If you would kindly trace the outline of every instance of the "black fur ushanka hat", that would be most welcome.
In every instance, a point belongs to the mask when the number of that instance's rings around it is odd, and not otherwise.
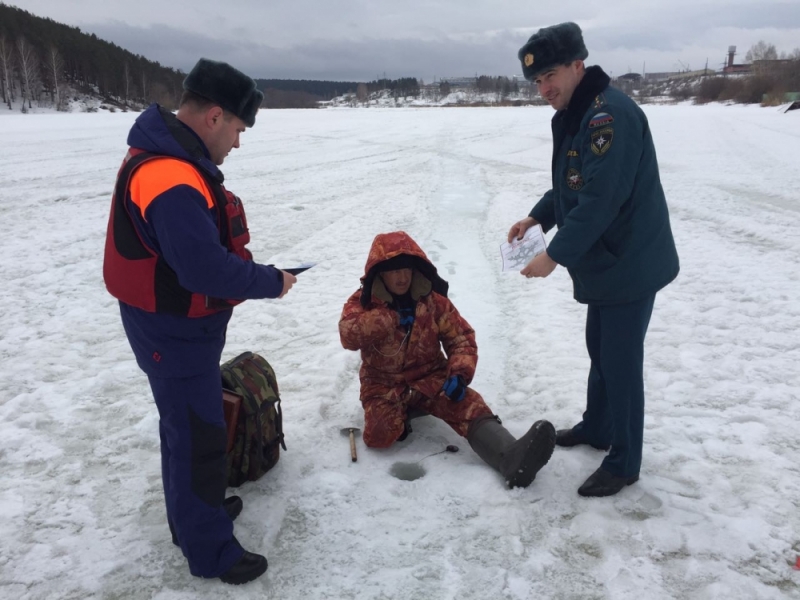
[[[255,81],[248,76],[226,63],[201,58],[183,82],[183,88],[219,104],[222,108],[238,117],[249,127],[254,126],[256,114],[263,100],[263,93],[257,89]]]
[[[575,60],[585,60],[588,56],[588,51],[584,43],[580,27],[576,23],[567,22],[541,29],[530,37],[527,43],[519,50],[518,57],[522,64],[523,75],[528,80],[533,81],[540,74],[555,67],[568,64]]]

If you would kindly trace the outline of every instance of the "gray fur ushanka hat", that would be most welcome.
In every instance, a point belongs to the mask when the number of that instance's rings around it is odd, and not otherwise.
[[[555,67],[568,64],[575,60],[585,60],[588,56],[588,51],[584,43],[580,27],[576,23],[567,22],[541,29],[530,37],[528,41],[518,52],[518,57],[522,64],[523,75],[528,80],[533,80],[540,74]]]
[[[183,88],[219,104],[222,108],[238,117],[249,127],[254,126],[256,114],[263,100],[263,93],[257,89],[255,81],[248,76],[226,63],[214,61],[202,57],[183,81]]]

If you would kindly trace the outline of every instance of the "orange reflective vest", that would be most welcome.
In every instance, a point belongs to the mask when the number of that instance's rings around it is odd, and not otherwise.
[[[251,260],[252,256],[245,246],[250,240],[243,206],[239,198],[227,190],[217,181],[187,161],[131,148],[124,159],[119,171],[112,201],[106,240],[103,271],[104,279],[108,292],[122,302],[146,311],[192,317],[200,317],[231,308],[243,300],[219,299],[192,292],[179,284],[177,275],[164,259],[145,243],[137,229],[130,211],[128,199],[144,214],[147,207],[159,194],[177,185],[188,185],[202,193],[211,209],[216,207],[217,224],[220,234],[220,241],[229,251],[246,260]],[[146,168],[152,176],[132,178],[138,168]]]

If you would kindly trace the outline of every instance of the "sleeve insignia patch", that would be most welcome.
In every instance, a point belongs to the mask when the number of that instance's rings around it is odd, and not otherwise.
[[[597,108],[603,108],[606,104],[606,95],[602,92],[600,92],[594,99],[594,107]]]
[[[609,149],[613,140],[613,128],[609,127],[607,127],[594,131],[591,135],[591,148],[593,153],[598,156],[605,154]]]
[[[573,149],[570,149],[567,153],[567,157],[579,157],[579,155],[577,151]]]
[[[524,59],[524,63],[526,67],[529,67],[534,64],[534,55],[531,53],[529,53],[525,55]]]
[[[570,189],[577,191],[583,187],[584,182],[580,173],[577,169],[572,168],[568,170],[566,179],[567,185]]]
[[[590,129],[611,124],[614,120],[610,114],[603,112],[598,113],[589,121],[588,126]]]

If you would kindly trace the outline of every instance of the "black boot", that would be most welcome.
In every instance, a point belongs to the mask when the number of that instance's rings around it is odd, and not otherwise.
[[[267,559],[263,556],[245,551],[237,563],[229,569],[226,573],[219,577],[222,582],[234,585],[244,584],[257,578],[266,572],[268,566]]]
[[[572,447],[578,445],[589,445],[596,449],[607,451],[611,447],[608,445],[597,445],[591,444],[585,439],[576,434],[573,429],[565,429],[561,430],[557,430],[555,444],[561,447]]]
[[[223,499],[223,507],[232,521],[235,521],[238,516],[241,512],[243,508],[243,503],[240,497],[236,496],[230,496],[230,497]]]
[[[503,427],[495,416],[482,416],[471,422],[467,436],[467,440],[475,452],[489,465],[501,473],[509,487],[526,487],[532,483],[537,472],[550,460],[555,444],[555,430],[552,424],[545,420],[537,421],[524,436],[517,440]]]
[[[397,441],[404,441],[413,431],[411,420],[429,415],[429,413],[416,407],[410,406],[407,410],[406,417],[404,424],[404,431],[398,439]]]
[[[238,516],[241,512],[243,508],[243,503],[240,497],[236,496],[231,496],[224,499],[222,505],[231,520],[235,521]],[[174,545],[179,546],[179,543],[171,522],[169,525],[172,536],[172,541]]]
[[[610,496],[616,494],[626,486],[631,485],[640,479],[638,474],[630,477],[618,477],[605,470],[601,467],[596,470],[584,483],[578,490],[579,495],[586,497],[601,497]]]

